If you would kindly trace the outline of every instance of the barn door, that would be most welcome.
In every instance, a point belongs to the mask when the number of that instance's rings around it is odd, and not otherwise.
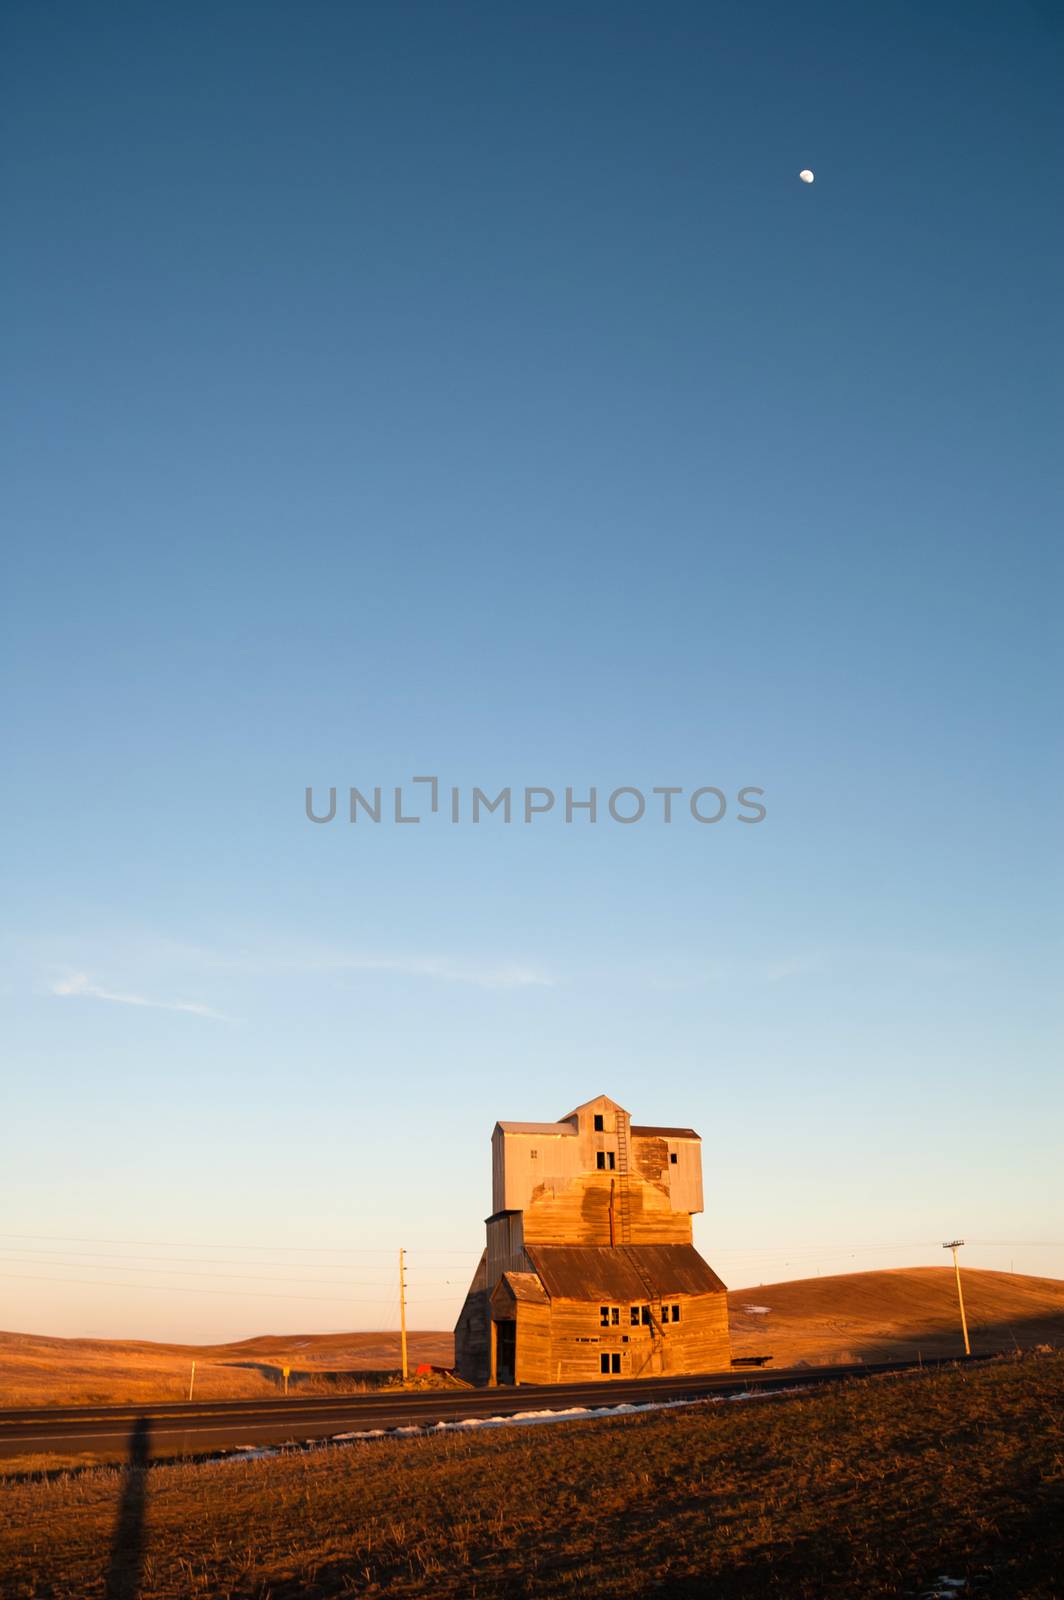
[[[515,1383],[516,1353],[516,1322],[512,1320],[501,1320],[496,1322],[496,1383],[510,1385]]]

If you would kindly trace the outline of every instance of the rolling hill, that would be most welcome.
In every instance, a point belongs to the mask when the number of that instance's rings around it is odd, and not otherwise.
[[[397,1333],[263,1335],[227,1344],[202,1346],[63,1338],[0,1332],[0,1391],[7,1406],[177,1400],[187,1396],[191,1362],[196,1361],[196,1396],[204,1398],[253,1397],[276,1391],[282,1365],[291,1366],[293,1390],[353,1389],[399,1366]],[[962,1352],[954,1277],[948,1266],[888,1270],[783,1282],[728,1293],[734,1355],[771,1354],[775,1366],[906,1359]],[[971,1342],[974,1353],[1064,1344],[1064,1281],[969,1269],[963,1276]],[[454,1357],[450,1331],[410,1333],[409,1362],[448,1365]]]
[[[774,1365],[868,1362],[963,1353],[954,1273],[950,1267],[921,1267],[788,1281],[728,1293],[734,1355],[772,1353]],[[962,1275],[971,1346],[974,1353],[1031,1348],[1040,1344],[1064,1345],[1064,1281],[966,1269]]]

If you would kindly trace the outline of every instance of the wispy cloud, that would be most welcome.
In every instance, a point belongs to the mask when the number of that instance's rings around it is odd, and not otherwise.
[[[357,954],[339,954],[322,959],[319,969],[393,973],[493,989],[554,986],[555,980],[541,970],[521,964],[490,964],[454,962],[446,958]]]
[[[137,994],[110,989],[92,982],[86,973],[75,973],[66,978],[54,980],[50,986],[50,991],[54,996],[90,998],[130,1006],[179,1012],[220,1020],[228,1020],[223,1014],[201,1003],[189,1001],[164,1001]]]
[[[542,967],[524,960],[492,961],[477,957],[468,958],[409,951],[352,949],[344,946],[313,943],[249,946],[242,944],[217,947],[157,939],[152,945],[161,961],[217,977],[231,976],[256,978],[280,975],[310,975],[348,972],[389,974],[492,989],[516,989],[526,987],[555,987],[558,979]]]
[[[829,967],[825,957],[820,951],[806,955],[782,956],[775,959],[743,959],[725,962],[707,962],[694,969],[688,965],[684,970],[673,972],[653,972],[646,975],[646,980],[653,989],[667,991],[683,991],[719,988],[723,986],[751,988],[782,984],[795,979],[823,975]]]

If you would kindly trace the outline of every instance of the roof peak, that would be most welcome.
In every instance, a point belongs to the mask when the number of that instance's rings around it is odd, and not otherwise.
[[[581,1112],[608,1108],[629,1115],[626,1108],[605,1094],[600,1094],[578,1105],[563,1118],[558,1120],[565,1121],[577,1116]]]

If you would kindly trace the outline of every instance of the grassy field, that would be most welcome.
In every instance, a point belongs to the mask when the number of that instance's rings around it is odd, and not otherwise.
[[[1064,1355],[1019,1356],[980,1367],[847,1382],[803,1395],[707,1405],[622,1419],[343,1446],[265,1459],[105,1470],[10,1484],[0,1491],[0,1593],[22,1600],[89,1600],[104,1595],[152,1600],[303,1600],[344,1595],[493,1600],[516,1596],[749,1600],[872,1600],[876,1596],[979,1595],[985,1600],[1050,1600],[1062,1593],[1057,1573],[1064,1568]]]
[[[861,1361],[868,1362],[957,1354],[961,1349],[955,1277],[950,1266],[888,1270],[790,1281],[730,1292],[729,1303],[733,1350],[736,1355],[771,1351],[776,1366]],[[967,1270],[962,1274],[972,1350],[977,1353],[1031,1348],[1044,1343],[1064,1346],[1064,1281],[987,1271]]]
[[[277,1393],[284,1364],[291,1367],[290,1387],[293,1392],[358,1392],[399,1367],[399,1335],[390,1333],[266,1335],[230,1344],[205,1346],[56,1338],[27,1334],[0,1333],[0,1392],[5,1406],[177,1401],[187,1398],[192,1360],[196,1361],[195,1396],[202,1399],[259,1398]],[[454,1356],[451,1334],[416,1332],[409,1335],[409,1358],[412,1368],[421,1363],[448,1365]]]
[[[278,1391],[283,1364],[292,1367],[292,1392],[355,1392],[373,1380],[370,1374],[396,1370],[400,1360],[397,1333],[265,1335],[226,1345],[196,1346],[71,1339],[0,1333],[0,1393],[8,1406],[180,1400],[187,1395],[191,1360],[197,1361],[196,1395],[205,1399],[265,1397]],[[808,1279],[733,1291],[728,1298],[735,1355],[771,1353],[776,1365],[870,1361],[956,1354],[960,1348],[955,1284],[950,1268],[915,1268]],[[966,1298],[974,1351],[991,1351],[1064,1343],[1064,1282],[992,1272],[965,1273]],[[454,1354],[450,1332],[415,1332],[410,1335],[410,1362],[449,1366]]]

